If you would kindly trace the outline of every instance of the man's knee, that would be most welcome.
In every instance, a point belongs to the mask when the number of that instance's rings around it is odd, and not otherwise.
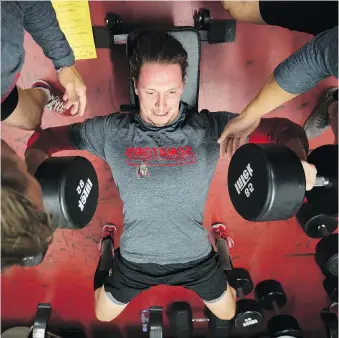
[[[252,1],[221,1],[222,5],[229,13],[234,19],[245,22],[259,24],[265,24],[265,23],[261,16],[259,4],[259,0]]]
[[[232,320],[234,317],[236,313],[235,306],[230,308],[221,307],[219,308],[214,308],[212,309],[205,303],[209,309],[215,316],[221,320]]]
[[[110,313],[104,313],[101,311],[96,308],[98,307],[95,307],[95,314],[97,319],[102,322],[109,322],[115,320],[121,313],[124,309],[125,307],[124,305],[121,309],[121,306],[117,305],[116,308],[112,308],[109,312]]]
[[[36,89],[28,89],[24,90],[20,88],[17,88],[18,92],[18,100],[17,104],[15,108],[9,116],[9,117],[4,120],[3,123],[12,127],[17,127],[24,130],[34,130],[41,125],[42,117],[44,109],[46,99],[44,93]]]
[[[236,294],[235,290],[228,285],[226,292],[218,299],[214,301],[204,301],[205,304],[212,313],[217,317],[222,320],[229,320],[233,319],[236,313]]]
[[[110,294],[105,292],[104,286],[95,290],[95,312],[96,318],[100,321],[105,322],[109,322],[113,320],[118,317],[128,304],[124,304],[117,301]]]

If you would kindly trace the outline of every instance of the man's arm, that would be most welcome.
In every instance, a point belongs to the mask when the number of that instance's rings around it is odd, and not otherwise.
[[[231,138],[246,138],[258,125],[260,118],[268,113],[282,104],[307,91],[316,85],[319,81],[332,75],[338,78],[338,26],[318,35],[312,40],[291,56],[279,65],[267,80],[264,86],[238,117],[226,126],[218,141],[220,144],[229,142]]]
[[[53,62],[55,69],[72,65],[74,62],[74,54],[65,36],[59,26],[54,9],[50,1],[19,1],[18,3],[23,12],[23,20],[24,28],[31,34],[33,38],[42,49],[44,53]]]
[[[64,150],[86,150],[105,160],[104,148],[106,131],[107,125],[113,133],[115,124],[112,121],[114,114],[106,116],[98,117],[86,120],[82,123],[78,123],[60,127],[48,128],[39,132],[35,132],[27,142],[27,149],[25,155],[26,161],[30,172],[34,173],[36,168],[47,158],[51,156],[55,153]]]
[[[276,67],[274,71],[267,80],[264,86],[259,92],[252,102],[247,106],[241,114],[255,118],[260,118],[282,104],[301,94],[306,92],[315,86],[321,80],[331,76],[338,77],[338,26],[328,31],[321,33]]]
[[[255,130],[248,138],[248,142],[255,143],[276,143],[284,145],[292,149],[301,160],[306,160],[308,152],[309,146],[306,134],[303,128],[299,125],[285,118],[263,118]],[[209,113],[210,121],[216,134],[216,138],[218,138],[226,126],[235,118],[240,115],[227,112],[212,112],[214,113]],[[222,158],[226,151],[227,153],[227,146],[234,147],[229,141],[225,148],[222,143],[220,146],[220,154]]]
[[[40,46],[47,57],[52,61],[55,68],[60,70],[57,75],[60,83],[65,89],[65,93],[63,99],[65,102],[65,109],[71,108],[71,115],[83,115],[85,111],[87,103],[86,91],[86,87],[81,77],[77,72],[74,66],[75,57],[72,50],[65,36],[59,26],[54,9],[50,1],[20,1],[17,2],[21,9],[23,14],[23,24],[25,29],[31,34],[33,38]]]
[[[303,46],[300,50],[293,54],[287,59],[277,66],[274,72],[274,76],[280,88],[291,94],[296,94],[298,95],[306,92],[316,86],[319,81],[331,76],[338,78],[338,27],[319,34],[308,43]]]

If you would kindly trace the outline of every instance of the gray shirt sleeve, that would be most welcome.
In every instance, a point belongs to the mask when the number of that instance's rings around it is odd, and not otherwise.
[[[301,94],[306,92],[315,86],[321,80],[331,76],[338,78],[338,27],[333,28],[333,29],[320,33],[296,52],[276,67],[274,74],[275,78],[280,87],[290,94]]]
[[[44,53],[53,63],[55,68],[59,68],[71,65],[74,61],[74,54],[65,36],[59,26],[54,9],[50,1],[19,1],[17,2],[22,10],[23,16],[23,24],[26,31],[30,33],[33,38],[42,49]]]
[[[86,150],[106,161],[105,150],[105,136],[107,132],[111,133],[115,133],[116,124],[114,120],[114,114],[111,115],[96,117],[87,120],[81,123],[77,123],[70,126],[69,135],[70,141],[73,148],[80,150]]]
[[[199,114],[204,113],[206,113],[209,120],[209,124],[211,127],[213,132],[216,139],[218,139],[229,121],[233,118],[239,115],[234,113],[229,112],[225,112],[221,111],[217,112],[209,112],[208,110],[204,110]]]

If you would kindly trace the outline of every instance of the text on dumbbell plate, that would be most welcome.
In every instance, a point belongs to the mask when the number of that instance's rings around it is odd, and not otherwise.
[[[258,320],[256,319],[249,318],[245,319],[245,320],[243,324],[243,327],[247,327],[253,325],[258,324]]]
[[[242,173],[239,177],[234,185],[237,192],[239,195],[245,188],[245,192],[244,190],[246,196],[249,197],[250,195],[254,190],[254,188],[252,183],[249,183],[250,179],[253,177],[253,170],[251,167],[249,162],[246,167],[246,169],[244,169]],[[248,187],[246,189],[246,187],[248,183]]]
[[[80,196],[78,203],[78,206],[82,212],[84,208],[90,193],[93,185],[90,179],[88,178],[85,185],[84,181],[82,179],[80,180],[76,190]]]

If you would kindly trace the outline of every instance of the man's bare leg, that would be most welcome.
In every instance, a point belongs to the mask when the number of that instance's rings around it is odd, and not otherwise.
[[[108,298],[110,297],[105,291],[104,286],[102,286],[102,287],[95,290],[95,312],[96,316],[99,321],[108,322],[113,320],[120,315],[120,314],[125,308],[128,304],[123,304],[113,301],[115,300]]]
[[[221,1],[224,9],[228,11],[233,18],[237,20],[249,23],[260,24],[266,24],[261,15],[259,5],[259,0],[252,1]]]
[[[45,105],[47,104],[48,98],[47,94],[43,91],[39,89],[25,89],[17,88],[19,97],[17,106],[10,116],[5,120],[3,122],[4,124],[26,130],[34,130],[38,126],[40,126]]]
[[[214,301],[208,302],[204,301],[205,304],[212,313],[217,317],[222,320],[230,320],[235,316],[236,308],[236,293],[235,289],[234,289],[227,284],[227,289],[225,293],[218,299]]]

